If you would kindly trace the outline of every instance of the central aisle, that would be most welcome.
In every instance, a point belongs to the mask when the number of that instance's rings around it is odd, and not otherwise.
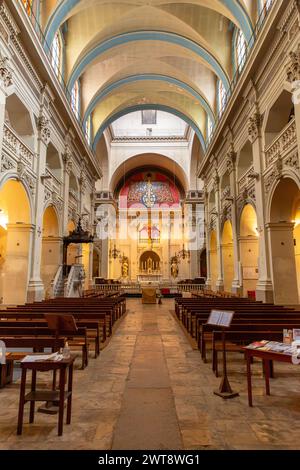
[[[112,449],[143,449],[147,448],[158,449],[182,449],[183,447],[170,380],[165,354],[165,347],[172,347],[174,332],[174,323],[168,310],[160,305],[143,304],[142,313],[140,300],[135,311],[128,315],[128,320],[121,325],[118,334],[127,335],[127,327],[135,317],[138,325],[134,350],[129,373],[124,392],[120,415],[115,429]]]

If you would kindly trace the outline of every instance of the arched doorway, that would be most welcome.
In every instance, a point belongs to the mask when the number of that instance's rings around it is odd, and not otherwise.
[[[207,254],[206,249],[203,249],[200,255],[200,277],[208,278],[207,277]]]
[[[160,258],[158,254],[153,251],[148,250],[143,253],[140,257],[139,265],[140,271],[140,272],[147,273],[151,273],[155,271],[159,271],[160,269]]]
[[[233,235],[231,222],[227,219],[223,227],[222,238],[222,254],[223,264],[224,286],[224,291],[230,292],[232,288],[232,284],[234,277],[234,265],[233,242]]]
[[[94,245],[93,252],[93,267],[92,276],[93,278],[98,277],[100,277],[100,260],[101,262],[99,251],[98,253],[97,247],[96,249]]]
[[[21,183],[15,180],[9,180],[4,185],[0,191],[0,299],[3,304],[21,304],[26,301],[29,272],[29,254],[32,230],[30,202],[25,189]]]
[[[270,222],[268,226],[270,244],[274,293],[275,302],[279,304],[298,304],[299,300],[300,258],[300,192],[296,183],[290,178],[283,178],[276,187],[271,201],[270,214]]]
[[[43,232],[42,247],[41,270],[41,278],[44,284],[45,296],[47,297],[51,288],[51,283],[54,278],[61,260],[62,252],[61,253],[62,248],[61,239],[59,236],[59,225],[57,215],[55,210],[51,205],[45,209],[43,220]]]
[[[258,264],[259,244],[257,228],[257,218],[255,210],[251,204],[246,204],[243,209],[240,219],[240,238],[239,236],[241,267],[242,274],[243,294],[245,296],[252,295],[255,291],[258,278]]]
[[[214,290],[216,289],[216,283],[218,275],[217,256],[217,238],[215,230],[214,229],[211,233],[210,238],[210,264],[211,284],[211,289]]]

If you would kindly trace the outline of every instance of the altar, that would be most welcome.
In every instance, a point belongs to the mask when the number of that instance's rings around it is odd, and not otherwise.
[[[162,279],[162,274],[152,273],[146,273],[144,274],[140,274],[136,277],[138,278],[138,282],[143,283],[150,283],[154,282],[156,283],[160,283]]]
[[[148,303],[149,304],[156,304],[156,287],[143,287],[142,290],[142,303],[144,304]]]

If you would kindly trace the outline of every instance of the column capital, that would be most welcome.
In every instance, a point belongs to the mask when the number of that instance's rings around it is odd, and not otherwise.
[[[251,143],[254,143],[256,139],[260,136],[260,133],[262,121],[262,117],[258,110],[257,108],[253,115],[249,118],[248,127],[248,133]]]
[[[215,192],[217,192],[219,190],[219,186],[220,178],[218,174],[216,173],[214,177],[213,178],[213,184]]]
[[[286,66],[286,69],[287,81],[292,84],[294,90],[299,89],[300,87],[300,43],[299,43],[296,51],[291,51],[289,54],[289,61]]]
[[[5,89],[13,84],[13,73],[12,69],[10,65],[10,60],[8,57],[4,56],[0,53],[0,85]]]
[[[227,154],[226,162],[227,170],[230,174],[231,173],[233,172],[235,168],[236,158],[237,156],[235,150],[234,152],[234,148],[233,143],[232,143]]]
[[[70,175],[71,172],[73,167],[72,160],[72,154],[70,148],[67,146],[66,146],[64,154],[62,156],[63,161],[64,165],[64,169],[66,173]]]
[[[50,124],[49,120],[45,115],[41,114],[38,120],[39,139],[40,139],[47,147],[50,141],[51,133],[50,128]]]
[[[79,180],[80,188],[80,192],[83,194],[85,192],[87,185],[87,178],[84,172],[81,172],[81,174]]]

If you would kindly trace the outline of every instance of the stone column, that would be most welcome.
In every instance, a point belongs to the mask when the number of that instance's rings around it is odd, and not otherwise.
[[[63,155],[64,170],[63,175],[63,180],[64,184],[63,189],[63,203],[64,201],[63,210],[63,235],[66,236],[68,235],[68,231],[69,205],[69,184],[70,174],[72,170],[72,156],[70,148],[66,146],[65,152]]]
[[[30,268],[31,256],[30,258],[32,234],[34,230],[34,226],[30,224],[7,224],[7,237],[5,259],[3,270],[2,285],[3,299],[3,303],[7,305],[12,304],[23,304],[26,302],[28,281],[30,272]]]
[[[204,195],[204,222],[205,232],[206,248],[207,270],[206,288],[211,290],[211,281],[210,250],[210,235],[209,231],[210,227],[209,222],[209,212],[208,195],[207,191],[205,188]]]
[[[259,236],[259,257],[258,261],[259,277],[256,288],[256,299],[265,302],[273,302],[273,287],[271,279],[270,262],[270,255],[266,223],[265,207],[264,184],[262,175],[264,166],[263,165],[263,157],[261,133],[261,115],[256,107],[254,114],[250,117],[248,130],[249,134],[249,138],[252,144],[253,158],[253,173],[250,173],[249,177],[254,178],[255,182],[256,207],[257,221]]]
[[[8,89],[12,84],[12,70],[9,64],[9,60],[7,57],[3,57],[0,52],[0,162],[2,155],[2,148],[4,131],[5,115],[5,111],[6,101]]]
[[[269,239],[272,250],[272,275],[274,287],[274,300],[276,304],[289,305],[297,305],[299,302],[296,267],[295,259],[294,238],[293,232],[294,230],[294,223],[286,222],[280,222],[278,223],[271,223],[267,224],[267,228],[269,235]]]
[[[230,194],[229,198],[231,201],[231,217],[233,237],[233,243],[234,265],[234,276],[232,284],[232,292],[236,294],[242,293],[242,280],[240,274],[240,259],[239,236],[238,238],[239,231],[237,215],[237,207],[236,200],[237,196],[236,191],[236,154],[234,150],[232,145],[227,156],[227,170],[229,174],[230,182]]]
[[[221,220],[220,214],[221,214],[220,194],[220,190],[219,185],[220,181],[219,177],[216,172],[214,179],[215,202],[216,214],[217,212],[216,221],[216,226],[217,248],[217,264],[218,272],[216,284],[216,291],[223,291],[224,289],[223,269],[222,246]]]
[[[36,192],[35,201],[35,228],[33,234],[31,257],[31,273],[28,288],[28,295],[27,297],[29,302],[40,300],[44,299],[44,286],[41,277],[41,264],[42,242],[43,217],[44,211],[45,193],[45,189],[43,177],[45,173],[47,147],[50,140],[50,134],[49,121],[42,112],[38,121],[38,151],[37,174]]]
[[[91,200],[91,208],[90,219],[89,224],[91,228],[91,234],[95,237],[94,223],[95,209],[95,188],[93,188],[93,190],[90,196]],[[93,282],[93,262],[94,244],[90,245],[89,257],[90,255],[89,262],[89,286],[91,286],[92,288]]]

